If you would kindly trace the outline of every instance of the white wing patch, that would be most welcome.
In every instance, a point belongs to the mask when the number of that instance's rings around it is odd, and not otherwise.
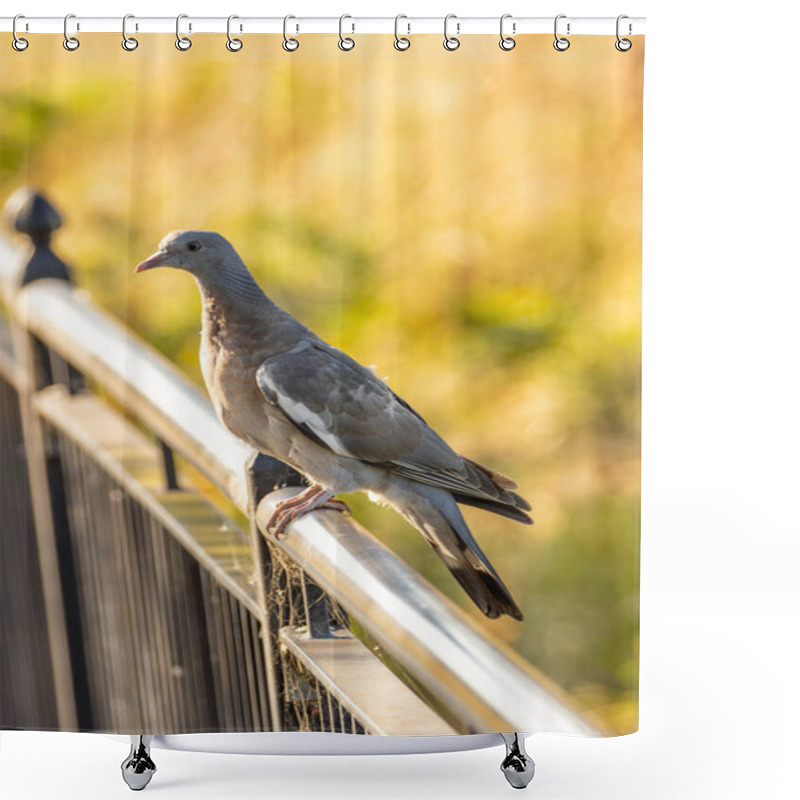
[[[282,394],[278,394],[278,404],[282,411],[299,425],[305,425],[334,452],[340,455],[349,457],[353,456],[346,449],[342,441],[335,435],[331,429],[332,418],[331,413],[327,410],[321,414],[314,413],[304,404],[300,401],[289,398]]]

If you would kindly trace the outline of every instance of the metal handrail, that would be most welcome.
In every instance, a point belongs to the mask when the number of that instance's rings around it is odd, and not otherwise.
[[[278,545],[358,621],[381,646],[448,706],[458,708],[476,730],[518,730],[598,735],[598,731],[574,709],[556,686],[510,649],[474,626],[466,615],[352,519],[330,511],[317,511],[294,522]],[[245,464],[254,452],[226,431],[217,419],[209,400],[160,354],[90,302],[85,295],[59,280],[41,279],[11,294],[15,257],[8,245],[0,245],[0,299],[26,329],[107,391],[135,417],[223,489],[243,512],[249,511]],[[261,531],[273,505],[296,489],[289,488],[268,494],[260,504],[257,517]]]
[[[574,710],[558,688],[522,658],[475,627],[464,612],[451,603],[417,573],[351,518],[331,510],[306,515],[292,523],[277,544],[296,562],[301,564],[310,577],[358,620],[359,624],[391,655],[448,706],[457,709],[475,730],[530,730],[530,720],[535,719],[539,730],[596,736],[598,732]],[[297,493],[299,489],[289,488],[268,494],[259,505],[256,518],[262,533],[277,503]]]

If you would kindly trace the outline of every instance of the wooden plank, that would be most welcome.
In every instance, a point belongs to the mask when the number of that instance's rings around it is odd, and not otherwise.
[[[160,448],[121,415],[96,396],[88,394],[69,395],[63,386],[52,386],[36,394],[34,402],[37,413],[83,449],[167,528],[174,537],[229,591],[253,614],[260,618],[254,581],[254,564],[248,535],[198,493],[190,489],[166,490],[163,485],[163,464]]]
[[[326,689],[357,717],[365,722],[371,733],[387,735],[406,735],[429,736],[452,735],[457,733],[429,707],[357,639],[348,635],[322,639],[311,639],[303,629],[287,627],[280,630],[280,641]]]

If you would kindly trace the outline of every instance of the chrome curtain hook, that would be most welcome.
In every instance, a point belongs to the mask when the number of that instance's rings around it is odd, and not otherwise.
[[[457,37],[460,31],[460,23],[456,22],[456,36],[450,36],[448,32],[449,22],[450,19],[457,19],[457,14],[448,14],[444,19],[444,36],[443,47],[449,51],[454,51],[458,49],[460,45],[460,41]]]
[[[19,19],[25,19],[24,15],[19,14],[14,16],[12,23],[12,33],[13,37],[12,46],[16,51],[21,52],[27,49],[29,45],[29,43],[27,39],[19,37],[17,33],[17,25]]]
[[[188,14],[179,14],[176,19],[176,40],[175,45],[178,50],[183,51],[187,51],[192,45],[191,39],[186,36],[183,36],[180,29],[181,20],[188,18]],[[191,22],[189,25],[189,32],[191,32]]]
[[[622,19],[629,19],[628,15],[620,15],[616,21],[616,39],[615,46],[618,51],[623,52],[629,51],[632,47],[632,43],[630,39],[620,37],[620,24]],[[631,31],[631,26],[629,23],[629,35]]]
[[[567,18],[567,15],[560,14],[555,17],[554,28],[554,37],[555,35],[554,47],[557,51],[562,52],[566,51],[569,47],[570,43],[568,39],[559,35],[558,28],[559,20]],[[570,23],[567,21],[567,37],[570,33]]]
[[[227,22],[227,38],[226,47],[231,52],[237,52],[242,49],[243,45],[242,40],[232,36],[231,29],[231,24],[234,19],[239,19],[239,15],[229,15]],[[240,25],[240,33],[242,29]]]
[[[503,14],[500,19],[500,37],[499,46],[502,50],[507,51],[513,50],[516,44],[515,39],[510,36],[506,36],[504,31],[505,19],[512,19],[512,14]],[[516,27],[515,23],[512,23],[512,33],[516,33]]]
[[[77,18],[75,14],[67,14],[64,19],[64,37],[63,46],[67,51],[76,51],[80,45],[78,38],[70,35],[68,29],[69,20]],[[79,31],[79,24],[76,22],[76,32]]]
[[[410,39],[399,36],[399,23],[400,19],[409,19],[406,15],[402,14],[395,17],[394,34],[395,37],[394,46],[398,51],[405,51],[409,49],[411,45]],[[407,34],[410,35],[410,23],[407,23]]]
[[[297,38],[288,37],[288,21],[291,19],[296,19],[296,17],[292,15],[288,15],[284,17],[283,28],[283,41],[282,45],[284,50],[288,52],[293,52],[297,50],[300,44]],[[299,25],[296,25],[296,29],[299,33]]]
[[[128,36],[127,31],[127,20],[136,18],[131,14],[127,14],[123,17],[122,24],[122,41],[121,45],[123,49],[130,52],[136,50],[139,43],[136,38]],[[136,28],[138,31],[138,24]]]
[[[346,51],[352,50],[355,46],[355,42],[353,38],[349,37],[344,37],[343,32],[343,24],[345,19],[354,19],[348,14],[343,14],[339,20],[339,40],[338,45],[341,50]],[[355,24],[351,23],[353,34],[355,30]]]

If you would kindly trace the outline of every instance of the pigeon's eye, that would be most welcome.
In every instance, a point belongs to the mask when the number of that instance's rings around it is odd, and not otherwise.
[[[187,243],[187,251],[195,252],[201,249],[201,244],[197,241],[191,241]]]

